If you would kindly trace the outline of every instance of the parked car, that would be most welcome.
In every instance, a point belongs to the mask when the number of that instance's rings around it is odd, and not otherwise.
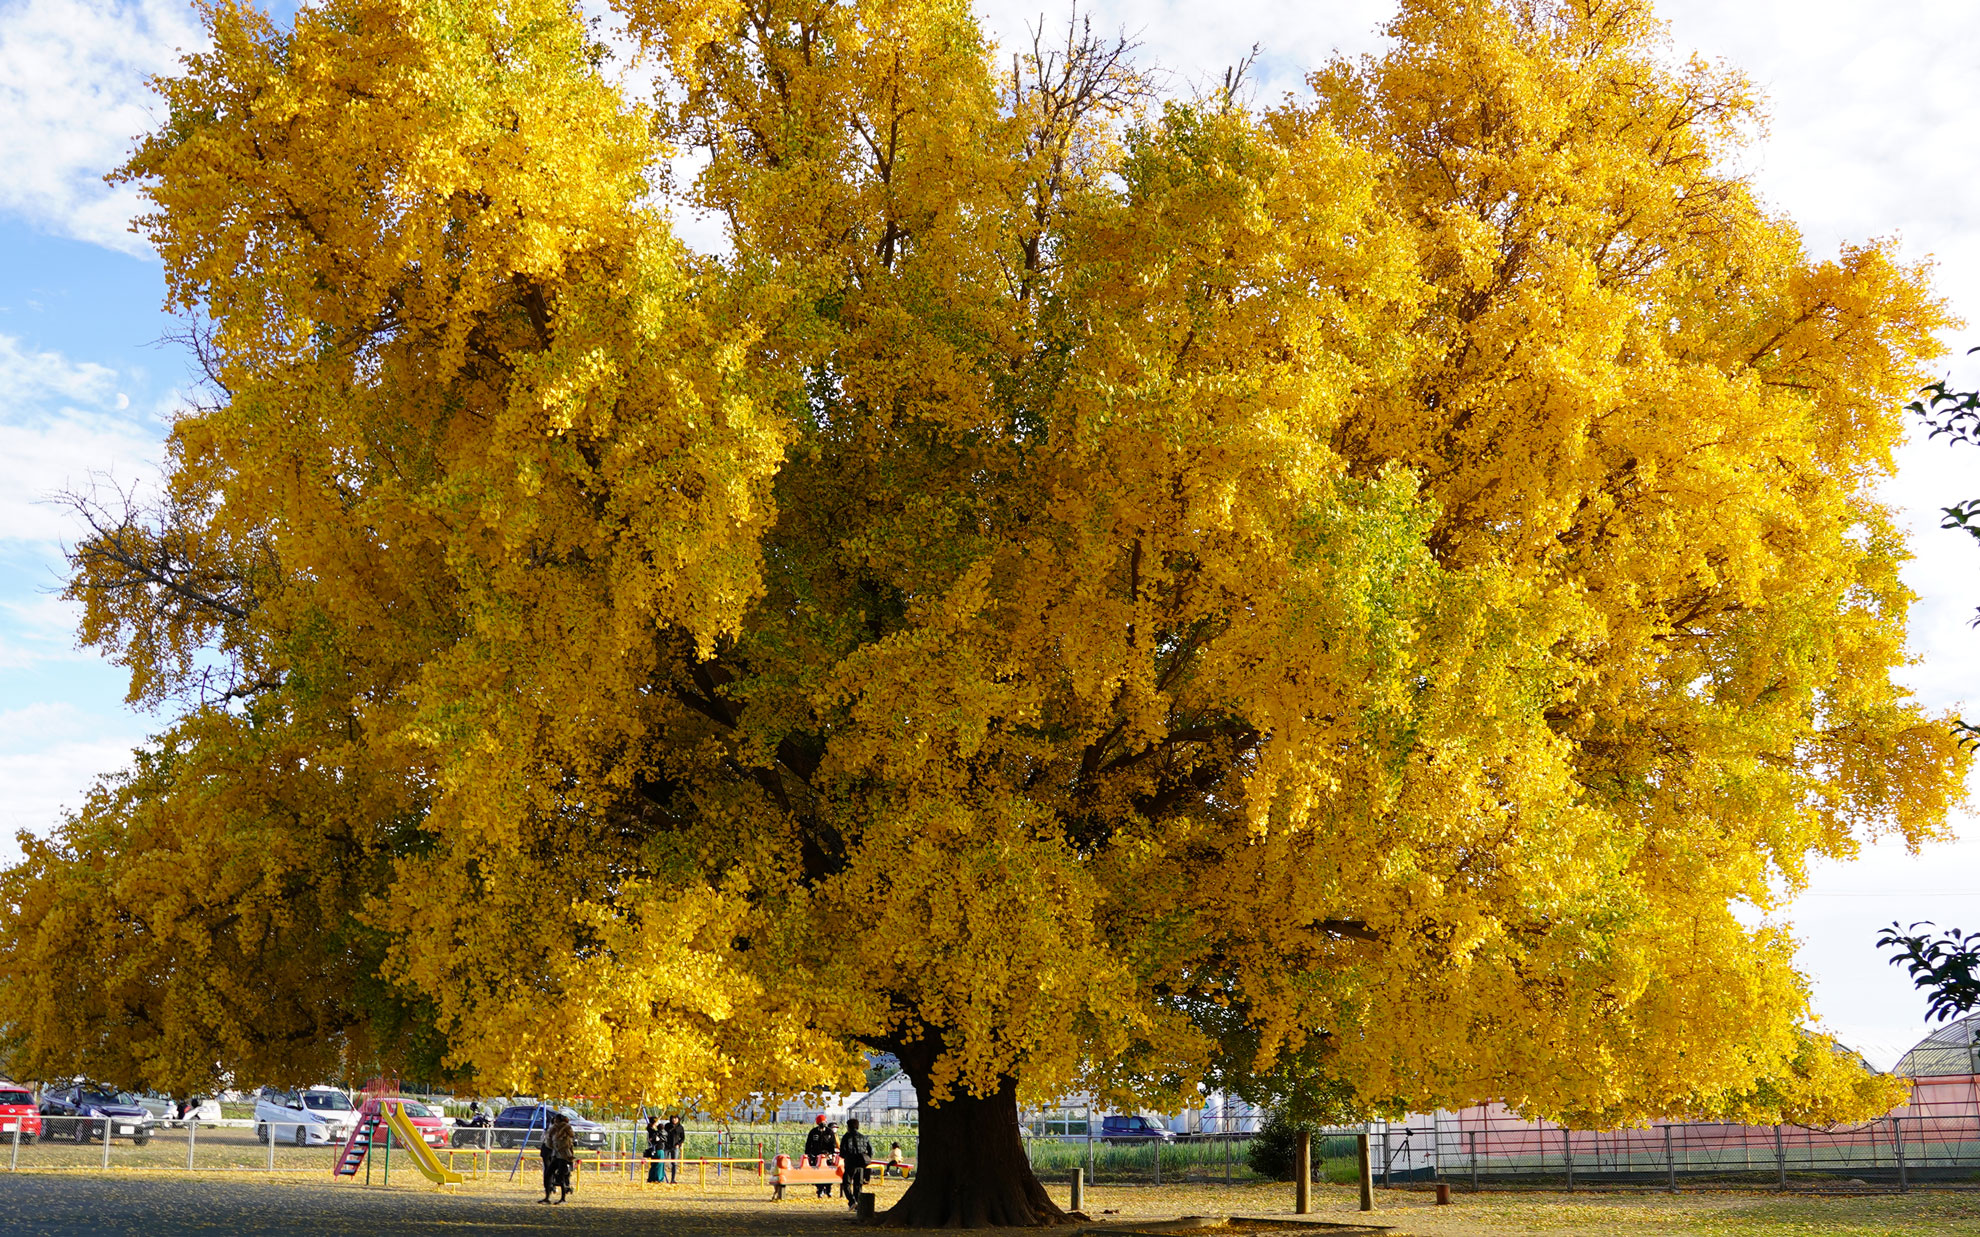
[[[448,1144],[448,1123],[443,1116],[420,1101],[408,1098],[400,1101],[407,1119],[420,1133],[423,1140],[430,1146],[445,1148]]]
[[[541,1141],[553,1112],[561,1112],[570,1119],[579,1149],[603,1147],[607,1141],[607,1133],[603,1127],[582,1117],[570,1108],[545,1105],[519,1105],[506,1108],[492,1121],[492,1136],[496,1147],[536,1147]]]
[[[20,1143],[33,1143],[41,1134],[43,1125],[32,1093],[26,1087],[0,1078],[0,1142],[12,1143],[17,1138]]]
[[[1155,1141],[1172,1142],[1176,1139],[1173,1132],[1151,1122],[1145,1117],[1138,1115],[1111,1115],[1103,1118],[1100,1133],[1102,1142],[1109,1143],[1147,1142]]]
[[[218,1100],[209,1098],[193,1098],[186,1102],[171,1096],[154,1093],[144,1093],[137,1097],[138,1102],[153,1115],[156,1124],[177,1126],[189,1121],[208,1123],[221,1121],[223,1114]],[[183,1107],[186,1111],[183,1118],[179,1115]]]
[[[149,1142],[154,1128],[154,1118],[131,1093],[117,1091],[87,1082],[79,1082],[59,1089],[44,1091],[39,1109],[46,1137],[68,1137],[77,1143],[118,1138],[128,1138],[134,1145],[143,1146]]]
[[[294,1092],[264,1091],[255,1105],[256,1136],[263,1143],[272,1141],[292,1142],[297,1146],[343,1144],[356,1122],[356,1111],[348,1094],[334,1087],[317,1086]]]

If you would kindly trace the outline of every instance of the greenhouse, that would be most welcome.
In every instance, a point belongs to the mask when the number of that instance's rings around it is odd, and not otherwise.
[[[1980,1015],[1970,1015],[1942,1027],[1926,1036],[1904,1054],[1892,1071],[1897,1076],[1917,1079],[1980,1075],[1980,1044],[1976,1044],[1976,1026],[1980,1026]]]

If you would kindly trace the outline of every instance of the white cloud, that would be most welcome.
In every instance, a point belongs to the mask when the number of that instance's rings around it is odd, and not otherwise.
[[[36,705],[0,714],[0,783],[7,791],[0,803],[0,868],[17,861],[20,853],[14,834],[22,829],[45,837],[66,813],[80,807],[93,783],[106,771],[128,766],[132,750],[145,740],[134,716],[111,718],[86,714],[67,705]]]
[[[162,424],[147,413],[132,413],[129,398],[117,390],[118,373],[99,364],[71,361],[57,353],[28,351],[13,337],[0,335],[0,446],[0,541],[53,544],[76,535],[73,516],[47,499],[56,492],[85,486],[92,474],[108,474],[130,483],[155,474],[160,454]]]
[[[1137,62],[1167,72],[1172,89],[1185,93],[1191,85],[1219,82],[1225,69],[1244,60],[1256,44],[1259,54],[1252,76],[1259,102],[1270,103],[1286,92],[1302,90],[1305,76],[1339,54],[1354,56],[1379,49],[1381,28],[1396,12],[1392,0],[1333,0],[1326,4],[1289,5],[1276,0],[1228,0],[1216,4],[1182,0],[1107,0],[1079,5],[1078,13],[1091,19],[1094,32],[1104,37],[1123,32],[1140,45]],[[985,0],[975,8],[1002,50],[1005,64],[1012,51],[1028,51],[1041,20],[1046,46],[1064,38],[1071,7],[1063,2],[1047,5],[1031,0]]]
[[[0,602],[0,671],[17,670],[53,662],[82,663],[99,661],[98,657],[77,647],[80,607],[59,597],[54,590],[60,587],[59,558],[42,562],[44,579],[27,579],[28,587],[46,590],[30,598]]]
[[[10,403],[41,400],[50,397],[101,404],[115,395],[117,373],[110,368],[90,362],[71,362],[58,352],[35,352],[24,349],[18,339],[0,334],[0,391],[5,393]]]
[[[16,212],[47,231],[134,253],[146,252],[146,244],[128,230],[141,205],[132,187],[105,185],[102,177],[124,161],[139,135],[155,127],[161,114],[145,82],[151,76],[176,70],[180,51],[201,48],[207,41],[188,4],[166,0],[19,0],[0,8],[0,146],[0,209]]]

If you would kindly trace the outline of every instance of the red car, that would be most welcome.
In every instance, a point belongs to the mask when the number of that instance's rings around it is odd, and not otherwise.
[[[0,1079],[0,1143],[11,1143],[17,1134],[21,1143],[32,1143],[42,1134],[42,1123],[31,1092],[17,1084]]]
[[[447,1144],[447,1128],[444,1119],[420,1102],[411,1098],[401,1101],[406,1118],[419,1132],[423,1140],[431,1147],[444,1148]]]

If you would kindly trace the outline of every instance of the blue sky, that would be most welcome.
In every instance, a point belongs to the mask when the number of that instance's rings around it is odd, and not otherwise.
[[[155,475],[166,419],[188,377],[180,350],[158,342],[173,324],[158,308],[163,286],[154,261],[85,241],[50,236],[15,216],[0,223],[0,394],[0,639],[0,824],[11,838],[13,828],[45,829],[95,774],[117,766],[150,723],[122,707],[126,676],[75,647],[73,608],[59,599],[60,545],[72,532],[71,521],[46,496],[100,472],[131,485]]]
[[[182,351],[161,341],[170,331],[158,266],[128,229],[134,196],[101,181],[154,116],[142,82],[200,39],[189,9],[169,0],[0,0],[0,362],[0,833],[0,863],[13,856],[12,829],[48,830],[98,775],[116,769],[156,721],[123,708],[124,676],[74,646],[74,611],[57,598],[61,544],[75,528],[44,496],[103,473],[140,486],[154,477],[166,425],[193,377]],[[1675,53],[1726,59],[1750,73],[1770,100],[1771,126],[1746,166],[1765,198],[1799,222],[1814,253],[1832,253],[1841,241],[1898,234],[1911,257],[1936,257],[1939,288],[1974,326],[1949,345],[1980,344],[1980,73],[1980,11],[1968,0],[1665,0]],[[1923,1003],[1870,944],[1880,924],[1926,918],[1980,928],[1980,826],[1970,817],[1956,823],[1971,840],[1933,844],[1917,855],[1873,845],[1856,864],[1824,866],[1788,916],[1828,1027],[1885,1067],[1922,1031]],[[1107,0],[1082,6],[1102,29],[1125,27],[1182,82],[1213,79],[1259,41],[1258,91],[1266,99],[1297,88],[1302,71],[1334,53],[1374,51],[1389,1]],[[1929,705],[1980,709],[1980,634],[1967,625],[1980,603],[1980,545],[1938,529],[1938,508],[1980,493],[1980,454],[1914,442],[1886,494],[1912,531],[1913,647],[1921,661],[1906,678]],[[980,7],[1006,45],[1022,40],[1024,24],[1062,7],[994,0]]]

